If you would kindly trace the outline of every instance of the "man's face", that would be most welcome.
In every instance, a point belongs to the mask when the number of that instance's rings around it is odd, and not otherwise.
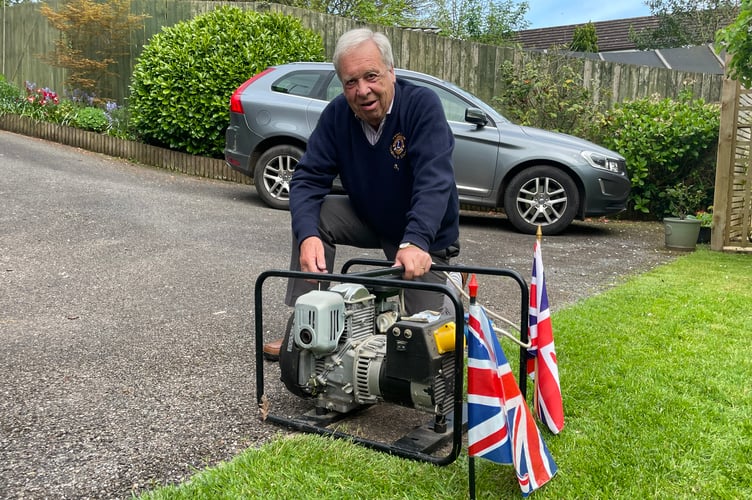
[[[384,65],[378,47],[371,41],[366,41],[343,55],[340,60],[339,69],[339,75],[343,85],[345,96],[351,108],[356,115],[374,127],[378,127],[390,107],[394,94],[395,78],[394,69]]]

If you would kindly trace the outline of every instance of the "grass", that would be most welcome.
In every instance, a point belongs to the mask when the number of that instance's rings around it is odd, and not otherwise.
[[[567,425],[559,436],[542,433],[560,469],[556,477],[533,495],[538,498],[600,498],[609,499],[664,498],[752,498],[752,261],[752,256],[717,253],[702,249],[633,279],[612,290],[554,314],[553,321]],[[418,498],[467,498],[467,453],[445,468],[399,459],[342,441],[312,435],[281,437],[260,448],[248,450],[234,460],[200,472],[185,483],[157,489],[141,496],[145,499],[206,498]],[[521,498],[511,467],[476,460],[478,498]]]

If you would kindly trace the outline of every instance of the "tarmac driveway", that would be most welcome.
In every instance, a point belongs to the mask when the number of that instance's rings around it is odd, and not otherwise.
[[[197,469],[229,459],[247,447],[259,445],[282,430],[260,422],[256,406],[253,337],[253,285],[263,270],[287,268],[289,247],[289,214],[264,207],[252,187],[176,175],[56,144],[0,131],[0,494],[8,498],[124,498],[155,486],[184,479]],[[576,224],[565,235],[543,238],[543,252],[552,309],[560,308],[619,283],[623,279],[672,259],[676,254],[663,249],[662,227],[655,223],[590,222]],[[477,266],[513,268],[529,279],[533,237],[514,233],[503,217],[467,213],[461,220],[462,253],[459,261]],[[264,311],[266,338],[278,337],[287,312],[282,303],[282,284],[270,282]],[[486,297],[504,307],[517,307],[506,291],[493,287]],[[344,257],[380,255],[352,250]]]

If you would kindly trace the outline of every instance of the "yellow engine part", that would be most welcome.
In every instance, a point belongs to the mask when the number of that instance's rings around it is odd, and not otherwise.
[[[438,351],[439,354],[443,354],[449,352],[455,351],[455,343],[456,327],[455,322],[448,322],[435,330],[433,334]],[[466,345],[466,341],[462,343]]]

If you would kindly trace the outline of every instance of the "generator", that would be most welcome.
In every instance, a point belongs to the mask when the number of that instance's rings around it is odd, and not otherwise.
[[[350,259],[340,272],[326,275],[327,285],[299,297],[286,323],[278,367],[263,360],[264,325],[264,283],[271,278],[321,280],[321,274],[287,270],[270,270],[259,274],[255,286],[255,331],[257,400],[261,419],[299,431],[347,439],[357,444],[405,458],[443,465],[451,464],[460,454],[465,417],[463,413],[464,343],[465,318],[463,304],[455,289],[447,284],[426,283],[401,279],[402,269],[387,261],[368,259]],[[367,417],[376,405],[389,413],[404,407],[430,416],[425,424],[406,431],[405,435],[393,442],[383,442],[344,431],[335,423],[356,415]],[[461,272],[512,278],[520,286],[520,336],[525,342],[528,308],[528,288],[523,278],[513,270],[465,266],[432,265],[432,272]],[[409,315],[404,312],[402,296],[407,288],[443,293],[453,306],[443,311],[423,311]],[[267,394],[265,387],[266,372],[278,369],[284,391],[311,403],[310,409],[297,415],[275,411],[282,393]],[[349,272],[353,266],[368,266],[376,268],[354,273]],[[520,363],[520,389],[524,392],[524,363]],[[395,417],[394,425],[402,425],[403,418]],[[446,451],[450,439],[451,445],[446,455],[435,454]]]
[[[325,290],[315,290],[301,296],[297,301],[281,348],[279,361],[282,380],[289,391],[299,396],[313,399],[319,413],[329,412],[348,413],[363,406],[387,402],[418,409],[434,415],[439,420],[452,410],[455,368],[454,357],[455,326],[454,318],[434,311],[425,311],[409,317],[401,316],[399,302],[372,292],[365,285],[344,282]]]

